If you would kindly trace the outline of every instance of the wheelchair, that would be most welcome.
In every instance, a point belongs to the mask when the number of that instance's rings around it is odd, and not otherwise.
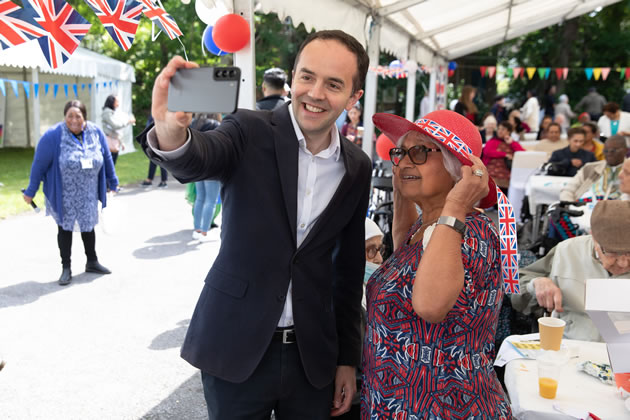
[[[384,235],[383,240],[383,253],[382,251],[383,260],[386,260],[393,252],[392,223],[393,225],[393,204],[392,165],[390,161],[380,161],[375,164],[372,175],[372,188],[368,210],[368,217],[377,223]]]

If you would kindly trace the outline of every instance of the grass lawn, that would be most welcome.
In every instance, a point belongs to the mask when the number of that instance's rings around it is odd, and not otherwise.
[[[21,189],[28,187],[30,170],[35,149],[13,148],[0,148],[0,182],[4,186],[0,186],[0,220],[32,209],[22,199]],[[121,186],[139,182],[146,178],[148,167],[148,158],[138,149],[136,152],[120,155],[116,165],[116,171]],[[44,208],[43,184],[40,184],[40,188],[34,200],[40,208]]]

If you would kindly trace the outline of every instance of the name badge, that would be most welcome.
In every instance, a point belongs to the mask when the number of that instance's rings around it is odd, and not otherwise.
[[[93,163],[92,159],[87,158],[83,158],[82,157],[81,162],[82,169],[92,169],[93,167]]]

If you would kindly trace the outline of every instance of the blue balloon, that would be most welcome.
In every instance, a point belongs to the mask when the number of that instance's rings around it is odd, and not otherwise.
[[[403,68],[403,64],[398,60],[393,60],[389,65],[389,69],[392,70],[400,70]]]
[[[457,63],[454,61],[450,61],[448,64],[448,69],[451,70],[455,70],[457,67]]]
[[[213,30],[213,26],[208,26],[205,30],[203,34],[203,44],[207,50],[213,54],[219,56],[223,56],[229,53],[221,50],[220,50],[218,46],[214,43],[212,36]]]

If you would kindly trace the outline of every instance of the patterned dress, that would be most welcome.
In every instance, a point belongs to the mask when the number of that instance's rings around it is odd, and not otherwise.
[[[493,369],[495,350],[494,338],[503,295],[500,273],[499,240],[493,224],[485,215],[474,213],[466,217],[467,232],[462,244],[462,259],[465,271],[465,284],[454,306],[441,323],[433,324],[425,321],[415,314],[412,305],[412,286],[423,251],[422,240],[412,245],[408,244],[410,238],[421,225],[421,217],[412,228],[404,244],[372,275],[367,285],[368,314],[363,353],[363,380],[361,415],[363,420],[372,419],[511,419],[510,406]]]
[[[81,136],[74,136],[67,127],[63,127],[60,145],[59,165],[60,169],[63,189],[62,195],[63,209],[63,221],[53,213],[57,224],[67,231],[77,230],[83,232],[90,232],[98,222],[98,176],[104,161],[103,154],[97,131],[88,125]]]

